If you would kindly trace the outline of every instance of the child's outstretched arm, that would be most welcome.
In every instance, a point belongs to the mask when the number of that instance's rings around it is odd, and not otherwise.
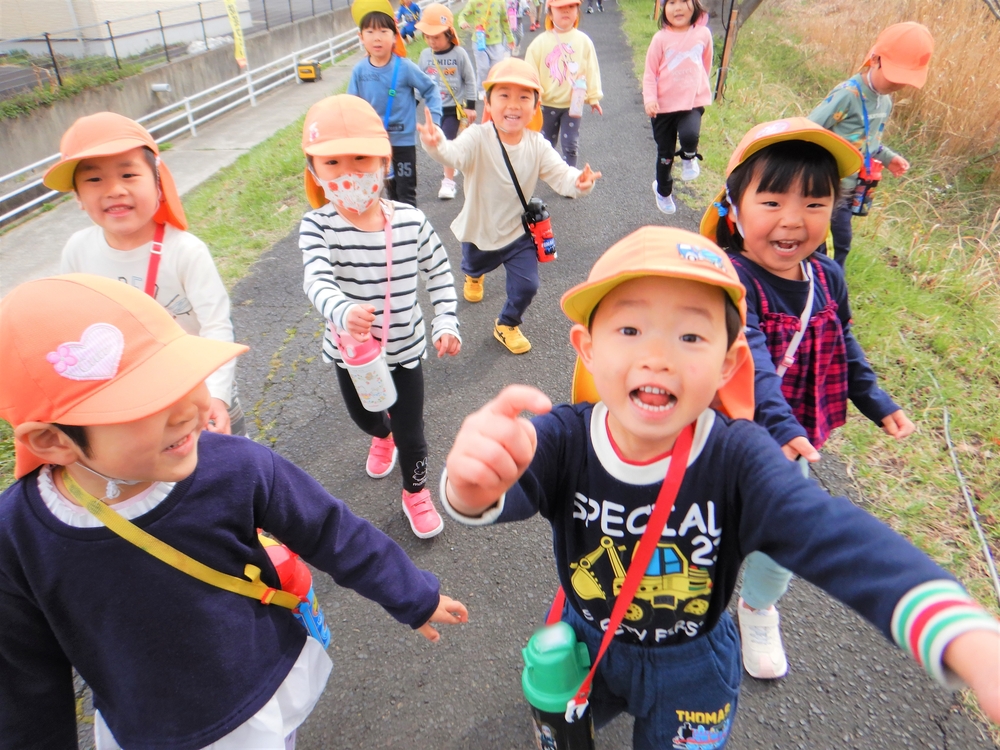
[[[448,501],[454,510],[466,516],[477,517],[495,503],[518,479],[530,464],[536,450],[536,435],[534,427],[528,419],[519,416],[523,410],[539,414],[550,412],[552,405],[548,397],[538,389],[523,385],[513,385],[506,388],[494,399],[464,420],[446,461],[447,475],[446,491]]]
[[[441,594],[438,607],[427,622],[416,630],[428,640],[437,643],[442,636],[430,623],[453,624],[468,623],[468,612],[465,606],[460,602]]]

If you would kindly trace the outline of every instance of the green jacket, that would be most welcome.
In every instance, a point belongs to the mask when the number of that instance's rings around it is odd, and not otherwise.
[[[882,137],[886,121],[891,113],[893,104],[890,96],[878,94],[869,86],[864,73],[858,73],[848,80],[836,86],[826,98],[807,116],[810,120],[845,138],[859,149],[865,156],[865,130],[862,103],[856,85],[863,91],[869,122],[867,144],[869,154],[887,165],[897,154],[882,143]],[[856,187],[856,175],[844,179],[842,183],[845,190],[852,191]]]
[[[487,45],[500,44],[506,37],[507,42],[512,44],[515,40],[509,25],[505,0],[470,0],[455,19],[455,24],[459,29],[462,23],[468,23],[474,33],[476,26],[483,25],[485,32]]]

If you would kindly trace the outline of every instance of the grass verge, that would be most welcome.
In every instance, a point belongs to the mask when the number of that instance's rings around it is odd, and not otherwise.
[[[976,598],[997,613],[1000,609],[948,455],[943,428],[943,407],[949,409],[951,435],[995,559],[1000,556],[1000,335],[1000,194],[989,185],[990,170],[978,162],[940,159],[933,143],[920,146],[914,132],[901,131],[890,123],[886,141],[905,154],[913,166],[904,178],[883,180],[872,215],[854,222],[855,237],[847,268],[856,333],[884,387],[919,426],[915,435],[902,442],[893,441],[852,408],[849,421],[824,448],[842,458],[876,514],[958,576]],[[807,115],[844,74],[816,62],[814,45],[803,44],[797,24],[808,1],[787,0],[762,6],[740,32],[729,72],[725,101],[705,109],[700,150],[705,156],[701,180],[682,184],[681,193],[693,206],[707,206],[723,182],[724,169],[738,140],[754,123],[794,115]],[[641,78],[646,49],[655,30],[646,0],[621,0],[625,32],[632,46],[637,76]]]

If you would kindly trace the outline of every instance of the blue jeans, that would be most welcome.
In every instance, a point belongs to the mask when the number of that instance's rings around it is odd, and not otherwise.
[[[714,628],[696,639],[676,646],[642,646],[612,641],[594,677],[590,701],[595,727],[603,726],[624,710],[634,717],[633,748],[643,750],[672,748],[678,750],[718,750],[726,745],[736,714],[742,670],[739,636],[728,612],[724,612]],[[587,622],[567,603],[562,619],[573,627],[578,639],[586,643],[592,660],[596,656],[603,634],[595,625]]]
[[[509,245],[494,251],[483,251],[471,243],[462,243],[462,271],[469,276],[478,277],[496,269],[502,264],[506,271],[506,285],[507,299],[499,317],[500,324],[508,326],[517,326],[521,324],[523,315],[539,288],[538,262],[536,248],[530,236],[524,234]]]

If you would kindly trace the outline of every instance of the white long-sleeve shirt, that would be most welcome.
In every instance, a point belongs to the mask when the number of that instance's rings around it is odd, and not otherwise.
[[[165,228],[161,259],[156,280],[155,298],[187,333],[215,340],[234,342],[234,333],[230,315],[230,299],[209,251],[204,242],[188,232],[179,230],[168,224]],[[87,273],[118,280],[144,291],[152,241],[132,250],[117,250],[108,245],[101,227],[95,225],[74,233],[64,247],[61,260],[61,273]],[[222,366],[205,380],[211,395],[231,405],[236,363],[234,359]]]
[[[383,340],[385,298],[387,277],[385,231],[360,231],[339,215],[330,203],[318,209],[307,212],[301,221],[299,245],[303,255],[305,293],[320,314],[338,330],[344,330],[344,319],[349,307],[360,304],[370,304],[376,309],[371,334],[378,340]],[[432,342],[448,332],[458,338],[457,299],[449,259],[442,243],[422,212],[407,204],[385,201],[383,205],[392,207],[392,255],[389,333],[386,343],[387,363],[392,366],[415,367],[426,351],[425,328],[421,309],[417,299],[417,276],[423,279],[435,313],[432,323]],[[343,363],[328,325],[323,342],[323,360]]]
[[[454,141],[448,141],[439,129],[439,144],[431,149],[422,143],[424,149],[435,161],[463,172],[465,200],[462,209],[450,227],[459,241],[473,243],[482,251],[500,250],[524,234],[521,218],[523,209],[504,161],[499,142],[492,123],[467,127]],[[540,178],[561,195],[575,198],[589,193],[591,188],[581,191],[575,185],[581,171],[567,165],[543,136],[537,132],[525,130],[520,143],[505,146],[525,199],[529,201]]]

